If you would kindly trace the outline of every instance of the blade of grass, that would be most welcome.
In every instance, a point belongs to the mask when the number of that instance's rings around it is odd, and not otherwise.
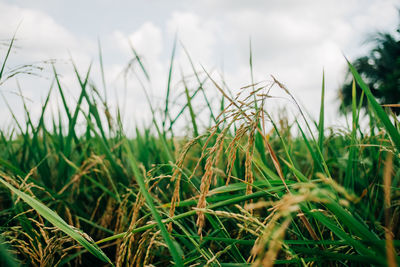
[[[193,72],[197,80],[198,84],[198,91],[199,89],[202,93],[204,99],[209,110],[210,114],[211,117],[215,124],[217,121],[210,103],[205,93],[204,87],[203,86],[205,82],[206,80],[207,82],[207,77],[205,78],[203,82],[201,82],[198,72],[197,72],[191,57],[185,46],[181,43],[181,45],[188,59],[191,66]],[[194,97],[193,95],[192,98]]]
[[[172,78],[173,66],[176,48],[177,36],[175,35],[174,43],[170,61],[169,71],[167,85],[167,91],[165,100],[165,104],[164,117],[162,125],[162,128],[165,135],[165,125],[168,117],[171,120],[169,113],[169,100],[171,85]]]
[[[11,51],[14,41],[15,41],[16,31],[15,32],[12,38],[4,59],[3,62],[2,66],[0,70],[0,83],[4,72],[5,66]]]
[[[213,209],[222,207],[242,202],[253,199],[257,199],[264,196],[271,194],[264,191],[260,191],[251,194],[245,195],[240,196],[227,199],[210,205],[205,208],[209,209]],[[191,210],[175,216],[171,218],[166,219],[162,221],[165,224],[188,217],[196,215],[197,210]],[[126,231],[100,240],[96,242],[98,244],[110,241],[124,237],[126,235]],[[144,226],[133,229],[131,233],[136,233],[145,231],[154,227],[157,226],[157,223],[151,223],[153,224],[148,224]]]
[[[110,260],[98,246],[92,241],[87,237],[87,235],[79,230],[75,230],[62,219],[59,215],[39,201],[25,193],[19,190],[10,184],[2,178],[0,178],[0,182],[34,209],[42,216],[55,226],[75,240],[95,256],[101,260],[110,264],[113,265]]]
[[[148,205],[165,241],[174,260],[176,266],[183,266],[182,255],[178,255],[178,250],[170,236],[170,235],[162,221],[162,220],[155,206],[152,198],[146,187],[143,176],[139,168],[135,158],[128,144],[126,144],[126,149],[128,153],[129,162],[132,169],[134,173],[136,180],[139,185],[141,192],[145,198]]]
[[[355,82],[353,79],[352,90],[352,126],[351,139],[348,158],[345,178],[344,185],[347,188],[349,188],[354,191],[355,180],[356,176],[356,170],[357,166],[356,164],[357,160],[356,149],[357,149],[356,144],[356,134],[358,122],[357,121],[357,114],[356,91],[356,87]]]
[[[100,39],[98,39],[98,43],[99,57],[99,61],[101,76],[102,81],[103,85],[103,89],[105,101],[103,102],[108,103],[106,82],[105,79],[104,68],[103,61],[102,50],[101,46]]]
[[[184,85],[187,104],[189,111],[192,123],[193,129],[194,138],[198,137],[199,135],[198,129],[196,121],[196,116],[193,110],[192,103],[191,104],[192,99],[191,99],[187,85],[184,76],[182,72],[182,80]],[[203,146],[201,140],[199,140],[201,147]]]
[[[323,150],[324,134],[324,107],[325,89],[325,75],[323,70],[322,86],[320,107],[319,122],[318,126],[319,134],[318,143],[322,154],[323,154]]]

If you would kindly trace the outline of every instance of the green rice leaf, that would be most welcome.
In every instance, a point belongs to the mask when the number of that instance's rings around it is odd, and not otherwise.
[[[166,243],[175,262],[175,266],[183,266],[182,256],[178,253],[178,249],[175,242],[171,239],[170,235],[162,221],[161,217],[155,206],[151,195],[147,190],[144,180],[143,176],[139,169],[138,164],[129,146],[127,144],[126,146],[130,163],[137,182],[139,184],[140,190],[143,195],[144,196],[153,216],[157,224]]]
[[[106,255],[94,242],[88,235],[83,232],[79,230],[74,228],[66,223],[57,213],[50,209],[42,203],[34,198],[16,188],[6,181],[0,177],[0,182],[24,201],[30,206],[34,209],[42,216],[52,224],[56,227],[75,240],[85,248],[92,254],[101,260],[108,263],[112,264],[110,260]]]

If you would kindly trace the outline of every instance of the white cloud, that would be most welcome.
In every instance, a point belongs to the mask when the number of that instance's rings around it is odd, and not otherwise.
[[[134,48],[142,54],[148,59],[158,59],[163,49],[163,42],[161,29],[151,22],[144,22],[142,26],[130,34],[126,34],[122,32],[117,30],[113,34],[117,41],[120,48],[123,49],[124,53],[128,55],[133,55],[129,45],[130,41]]]
[[[160,86],[159,81],[159,77],[165,73],[164,64],[162,61],[162,53],[164,49],[164,43],[161,29],[152,22],[145,22],[137,29],[131,33],[127,34],[120,31],[115,31],[112,35],[116,42],[118,47],[122,50],[124,55],[128,59],[134,56],[131,50],[130,43],[132,45],[138,54],[144,66],[150,77],[151,81],[156,88]],[[141,73],[140,68],[136,68],[139,73]]]
[[[215,20],[211,18],[206,18],[198,15],[193,12],[174,12],[168,20],[167,23],[167,31],[171,37],[177,34],[178,39],[186,48],[190,52],[192,59],[196,62],[209,62],[213,60],[214,56],[218,49],[216,46],[221,40],[221,31],[219,23]],[[186,57],[182,55],[182,60]]]
[[[393,1],[374,1],[367,7],[363,7],[363,1],[326,1],[312,2],[282,1],[267,5],[259,3],[254,5],[235,1],[233,5],[219,3],[221,12],[223,7],[227,7],[222,16],[224,30],[228,37],[234,56],[230,63],[237,66],[228,73],[229,82],[237,86],[250,81],[249,60],[248,56],[249,46],[248,36],[252,38],[253,54],[253,61],[256,80],[268,79],[269,74],[274,74],[281,82],[285,83],[314,116],[318,114],[322,75],[322,69],[325,69],[326,86],[327,113],[336,114],[338,102],[336,100],[338,88],[343,79],[346,64],[342,52],[350,58],[359,55],[361,51],[365,53],[365,48],[360,49],[361,42],[366,38],[365,34],[373,32],[378,29],[387,29],[394,26],[398,16]]]
[[[197,68],[200,69],[200,63],[210,71],[221,66],[223,60],[226,82],[235,89],[250,83],[249,56],[249,37],[252,39],[254,69],[256,81],[269,79],[269,75],[273,74],[293,91],[314,115],[318,114],[322,69],[325,68],[327,88],[327,113],[336,114],[336,106],[332,105],[335,100],[337,89],[342,80],[346,67],[342,52],[351,59],[366,51],[366,47],[359,47],[368,34],[378,30],[389,30],[396,26],[398,16],[394,0],[374,0],[280,1],[202,0],[183,5],[173,1],[166,12],[159,16],[155,13],[149,14],[129,25],[131,18],[114,16],[114,30],[106,33],[100,39],[104,40],[103,58],[105,59],[106,79],[110,84],[109,89],[118,90],[119,97],[123,97],[122,84],[113,80],[132,55],[127,40],[130,40],[142,58],[151,77],[154,99],[162,99],[165,95],[171,44],[176,33],[189,52]],[[24,8],[9,4],[0,3],[0,16],[5,23],[0,24],[0,39],[10,38],[21,19],[23,23],[17,33],[19,50],[11,56],[15,62],[28,63],[53,57],[68,59],[70,50],[75,60],[85,63],[79,65],[85,68],[90,60],[97,57],[97,41],[83,35],[76,35],[78,30],[60,23],[44,11]],[[136,82],[131,82],[127,97],[122,100],[128,102],[139,122],[148,114],[142,90]],[[178,45],[173,83],[174,87],[181,78],[180,67],[186,75],[191,73],[191,68],[183,51]],[[72,88],[76,83],[75,78],[61,65],[60,70],[64,75],[63,82]],[[117,11],[125,7],[120,3],[103,12],[121,14]],[[20,81],[24,90],[27,87],[36,88],[34,79],[29,79],[34,83],[29,86],[27,80]],[[65,13],[69,17],[59,21],[73,20],[73,15]],[[98,75],[94,70],[93,79],[99,83]],[[86,25],[78,25],[82,33]],[[36,91],[31,90],[29,94],[35,97]],[[173,91],[174,97],[182,92]],[[94,15],[88,12],[88,20]],[[98,24],[98,31],[102,30],[102,25]],[[142,25],[135,28],[131,25]],[[100,17],[105,14],[95,14]],[[210,86],[209,94],[213,91]]]
[[[62,26],[57,23],[53,18],[42,12],[37,10],[23,8],[10,4],[0,3],[0,16],[4,22],[0,24],[0,38],[4,40],[10,40],[16,31],[16,40],[10,56],[6,66],[6,72],[22,64],[34,64],[45,68],[42,71],[36,70],[33,71],[40,76],[21,75],[17,76],[20,84],[23,96],[32,101],[27,101],[31,114],[34,119],[38,117],[41,111],[41,105],[50,87],[50,82],[53,75],[50,65],[43,64],[39,62],[51,59],[56,59],[56,67],[62,74],[61,79],[63,84],[75,94],[77,90],[76,79],[73,74],[71,65],[67,64],[71,56],[79,68],[88,65],[91,59],[91,52],[95,50],[95,42],[84,38],[79,38]],[[10,80],[0,86],[2,91],[11,105],[17,117],[23,118],[21,98],[14,94],[18,91],[15,80]],[[10,123],[10,117],[2,116],[0,124]],[[9,114],[4,105],[2,105],[1,114]],[[1,58],[4,55],[7,47],[3,46],[1,53]],[[51,101],[51,105],[56,105],[56,101]]]
[[[0,26],[0,35],[3,38],[11,38],[17,29],[17,40],[16,45],[22,48],[18,53],[24,53],[24,57],[25,61],[34,60],[43,60],[51,58],[64,58],[69,57],[69,52],[74,55],[82,61],[84,60],[88,61],[87,52],[93,50],[93,42],[86,39],[78,38],[72,33],[62,26],[58,24],[53,18],[40,11],[22,8],[17,6],[0,3],[0,16],[3,22]],[[29,54],[24,52],[29,50]]]

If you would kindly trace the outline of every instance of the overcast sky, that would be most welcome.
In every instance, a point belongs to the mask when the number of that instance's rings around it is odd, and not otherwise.
[[[151,94],[155,102],[165,96],[169,62],[175,33],[179,41],[177,50],[175,74],[177,84],[180,72],[191,73],[180,42],[187,48],[196,66],[200,70],[202,65],[223,75],[228,86],[234,90],[250,83],[249,56],[249,42],[251,38],[255,81],[269,80],[271,73],[288,87],[313,116],[317,117],[323,68],[326,74],[327,120],[332,126],[337,119],[337,90],[344,78],[346,67],[343,54],[352,59],[366,52],[369,46],[364,43],[369,34],[379,31],[394,31],[398,23],[398,0],[351,0],[289,1],[191,0],[181,1],[169,0],[136,1],[100,0],[96,1],[0,0],[0,61],[2,62],[7,48],[5,44],[13,35],[19,25],[15,49],[10,57],[7,71],[21,64],[29,64],[55,58],[57,70],[63,74],[62,81],[73,101],[78,89],[69,61],[72,56],[80,71],[86,70],[90,62],[94,63],[93,80],[101,85],[98,64],[98,39],[102,44],[108,94],[112,105],[126,103],[131,123],[149,119],[149,111],[144,95],[139,86],[134,85],[126,92],[122,89],[123,83],[118,80],[119,74],[132,56],[128,44],[129,39],[143,59],[151,77]],[[42,72],[36,71],[40,78],[23,75],[17,76],[21,89],[34,115],[40,112],[40,106],[51,83],[51,69],[47,67]],[[16,80],[12,79],[1,85],[0,89],[18,116],[22,116],[22,105],[15,94],[18,90]],[[2,100],[1,111],[0,126],[8,125],[12,120]],[[208,94],[214,95],[210,84]],[[57,108],[57,100],[51,106]]]

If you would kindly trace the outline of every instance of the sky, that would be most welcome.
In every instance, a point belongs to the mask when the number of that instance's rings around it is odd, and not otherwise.
[[[255,82],[270,81],[272,74],[291,91],[313,118],[318,117],[323,69],[325,73],[326,89],[326,120],[329,125],[336,125],[343,122],[338,113],[338,89],[343,82],[346,72],[345,56],[351,60],[366,53],[371,46],[366,40],[378,31],[394,32],[399,22],[398,10],[400,2],[392,0],[340,0],[302,1],[288,0],[274,1],[206,0],[168,1],[156,0],[144,1],[100,0],[96,1],[0,0],[0,63],[4,58],[9,41],[16,32],[16,41],[5,70],[9,73],[14,69],[25,64],[32,64],[43,69],[30,69],[35,75],[20,74],[0,85],[0,91],[4,97],[0,102],[0,127],[6,127],[12,124],[12,118],[5,104],[5,98],[18,119],[24,117],[20,94],[24,96],[33,117],[38,117],[43,103],[54,76],[49,60],[54,63],[64,88],[68,91],[68,101],[74,104],[79,92],[71,61],[75,63],[80,72],[85,72],[92,61],[93,65],[91,79],[103,90],[99,61],[99,42],[101,46],[105,76],[105,88],[111,107],[123,106],[125,124],[130,128],[148,123],[151,113],[140,83],[133,77],[126,83],[121,74],[132,57],[129,42],[141,56],[152,81],[145,85],[155,109],[161,108],[166,94],[169,64],[175,36],[178,40],[174,66],[171,99],[176,99],[178,107],[182,73],[189,76],[192,71],[183,47],[187,49],[197,70],[204,68],[215,76],[219,82],[223,76],[225,84],[234,92],[251,83],[249,62],[250,40]],[[219,99],[216,89],[209,83],[205,92],[213,99]],[[51,99],[51,110],[57,110],[60,104],[55,92]]]

